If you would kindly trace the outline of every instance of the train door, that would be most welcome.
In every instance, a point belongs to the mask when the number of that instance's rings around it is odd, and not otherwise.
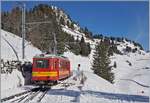
[[[53,70],[55,71],[58,71],[59,69],[59,65],[58,67],[59,61],[60,60],[56,58],[54,59],[53,60],[53,68],[54,66]]]
[[[53,70],[51,70],[57,74],[57,80],[59,77],[59,59],[57,58],[53,58]]]
[[[63,77],[63,72],[64,74],[63,67],[63,60],[61,58],[59,61],[59,78],[62,79]]]

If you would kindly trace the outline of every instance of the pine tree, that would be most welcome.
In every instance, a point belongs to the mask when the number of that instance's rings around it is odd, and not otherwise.
[[[126,46],[126,50],[125,48],[126,52],[131,52],[132,50],[132,48],[128,46]]]
[[[91,50],[90,43],[87,43],[88,53],[89,55],[91,52]]]
[[[71,22],[67,21],[67,26],[70,27],[70,23]]]
[[[82,56],[88,56],[90,52],[89,53],[90,49],[89,51],[90,47],[85,43],[84,37],[82,37],[80,43],[81,50],[80,53]]]
[[[93,36],[92,32],[89,31],[87,27],[84,28],[84,33],[87,38],[93,39],[93,37],[92,34]]]
[[[68,46],[69,44],[69,50],[71,50],[74,54],[79,55],[81,50],[81,48],[79,42],[80,41],[74,40],[74,38],[75,37],[71,36],[70,35],[69,40]]]
[[[115,60],[114,64],[114,68],[117,68],[117,64]]]
[[[65,22],[62,16],[60,19],[60,24],[65,25]]]
[[[108,54],[109,45],[105,44],[105,42],[103,42],[99,43],[96,47],[96,50],[93,57],[94,59],[93,63],[92,68],[94,71],[94,73],[98,75],[112,83],[113,83],[114,75],[111,71],[111,67],[109,66],[110,62],[110,60]]]
[[[74,22],[71,22],[70,27],[70,28],[74,30]]]

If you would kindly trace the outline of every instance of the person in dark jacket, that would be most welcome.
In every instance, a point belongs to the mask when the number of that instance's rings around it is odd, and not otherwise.
[[[27,85],[31,84],[32,72],[32,63],[30,62],[25,62],[22,66],[22,73],[25,79],[25,85]]]

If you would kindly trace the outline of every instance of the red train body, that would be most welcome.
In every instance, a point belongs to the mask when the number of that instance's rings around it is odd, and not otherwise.
[[[44,84],[54,82],[58,82],[56,81],[64,79],[70,76],[71,75],[70,68],[70,60],[69,62],[68,58],[59,56],[54,56],[51,55],[47,56],[37,56],[33,58],[33,62],[32,75],[32,81],[35,83],[40,84]]]

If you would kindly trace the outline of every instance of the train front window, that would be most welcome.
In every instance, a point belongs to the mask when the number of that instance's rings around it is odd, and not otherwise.
[[[35,62],[36,66],[34,67],[39,68],[48,68],[49,66],[49,61],[47,60],[36,60],[36,64]]]

